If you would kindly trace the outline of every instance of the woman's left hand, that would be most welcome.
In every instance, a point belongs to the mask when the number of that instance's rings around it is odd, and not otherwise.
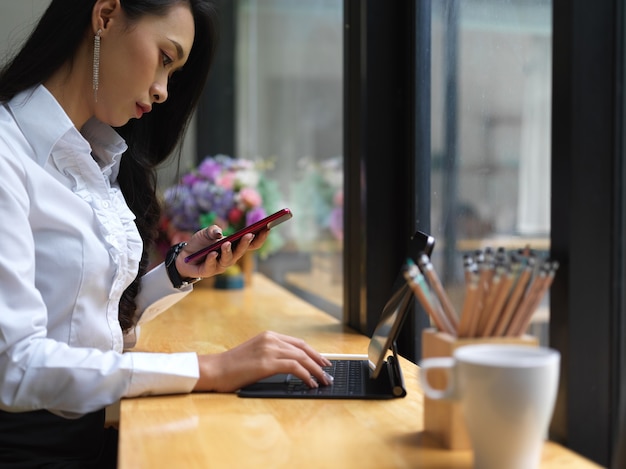
[[[243,236],[239,241],[233,251],[231,242],[225,242],[220,248],[218,256],[218,251],[214,251],[209,253],[204,260],[199,263],[185,263],[184,258],[199,250],[220,240],[223,236],[221,228],[216,225],[212,225],[193,234],[193,235],[176,259],[176,266],[179,273],[182,277],[201,278],[209,277],[223,273],[226,269],[234,264],[249,250],[255,250],[260,248],[266,240],[269,233],[269,229],[265,228],[255,236],[249,233]]]

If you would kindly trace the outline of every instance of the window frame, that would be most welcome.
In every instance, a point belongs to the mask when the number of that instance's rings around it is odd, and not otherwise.
[[[553,62],[551,256],[561,264],[551,292],[550,345],[562,352],[561,381],[550,437],[600,464],[608,465],[613,451],[619,420],[617,411],[624,408],[626,388],[624,368],[626,327],[624,286],[626,266],[624,250],[625,191],[624,144],[624,30],[623,7],[618,0],[608,0],[599,4],[582,0],[555,0],[553,4]],[[393,2],[346,0],[346,94],[345,119],[346,234],[344,283],[346,320],[349,325],[365,333],[371,332],[402,257],[403,238],[411,224],[428,228],[428,209],[418,214],[415,198],[408,204],[406,195],[399,201],[387,196],[392,191],[405,194],[419,186],[419,174],[416,167],[428,167],[416,145],[406,147],[403,154],[415,156],[416,165],[401,163],[399,167],[410,168],[411,180],[393,180],[378,173],[376,148],[387,139],[415,143],[419,129],[401,125],[408,114],[414,124],[430,125],[407,111],[399,122],[392,115],[393,128],[376,126],[383,114],[376,99],[385,94],[396,96],[395,69],[381,58],[378,52],[402,49],[397,41],[415,34],[415,24],[396,19],[396,34],[386,34],[386,25],[402,7]],[[374,216],[399,203],[397,218]],[[419,327],[414,323],[407,327],[419,341]],[[415,70],[430,70],[423,64],[415,63]],[[376,48],[368,44],[368,39],[376,35]],[[430,195],[426,192],[421,200],[426,206]],[[382,288],[380,279],[386,277],[389,283]],[[420,56],[420,62],[430,57]]]
[[[371,335],[392,289],[392,285],[406,256],[411,236],[417,230],[430,232],[430,177],[421,181],[417,174],[430,174],[430,0],[415,2],[389,2],[344,0],[344,181],[345,204],[344,217],[344,320],[351,327],[367,335]],[[429,322],[419,304],[414,304],[415,313],[408,316],[398,341],[398,348],[401,354],[414,361],[418,361],[421,348],[420,332]],[[423,27],[417,35],[417,23]]]
[[[549,437],[604,466],[608,465],[615,448],[620,415],[626,415],[626,257],[624,243],[626,232],[625,100],[624,95],[625,9],[621,1],[553,0],[553,58],[551,256],[561,264],[550,294],[550,346],[561,351],[561,383]],[[370,336],[406,253],[409,237],[416,230],[430,231],[430,26],[431,0],[415,2],[383,2],[371,0],[344,0],[344,182],[345,186],[344,297],[344,322]],[[418,309],[403,329],[401,353],[414,361],[420,359],[420,331],[427,323],[426,315]],[[223,135],[210,117],[218,115],[210,108],[198,111],[198,144],[199,154],[229,152],[228,147],[210,149],[205,145]],[[221,87],[235,86],[232,77],[218,80],[219,86],[209,86],[202,102],[208,105]],[[235,120],[220,117],[219,121],[234,124]],[[232,35],[236,26],[231,18]]]
[[[236,141],[236,107],[235,102],[236,84],[235,73],[237,28],[236,11],[239,1],[219,1],[220,29],[219,42],[212,67],[205,87],[199,101],[195,116],[197,157],[196,163],[200,163],[204,156],[222,154],[235,157]]]
[[[622,93],[624,76],[623,17],[618,14],[621,8],[618,0],[594,3],[583,0],[553,0],[553,66],[551,256],[561,264],[551,290],[550,345],[561,352],[561,376],[557,404],[550,431],[550,437],[603,465],[609,465],[618,424],[618,409],[623,406],[626,376],[622,371],[624,367],[624,270],[624,180],[624,106]]]

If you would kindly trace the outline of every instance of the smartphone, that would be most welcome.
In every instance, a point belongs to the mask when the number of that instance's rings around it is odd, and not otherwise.
[[[222,238],[213,244],[202,249],[184,258],[184,261],[187,263],[194,260],[198,260],[213,251],[218,251],[218,259],[220,253],[219,251],[222,245],[226,242],[231,242],[233,251],[235,248],[239,241],[245,234],[250,233],[257,234],[265,228],[272,228],[292,218],[293,215],[289,208],[284,208],[261,220],[246,227],[228,236]]]

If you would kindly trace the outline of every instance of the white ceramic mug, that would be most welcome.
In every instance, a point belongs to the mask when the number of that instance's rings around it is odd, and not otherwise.
[[[501,344],[479,344],[458,347],[451,357],[428,358],[421,362],[420,380],[426,396],[432,399],[446,399],[460,401],[474,454],[474,467],[478,469],[531,469],[539,467],[542,449],[554,408],[558,384],[560,356],[559,352],[548,348]],[[443,369],[448,375],[447,387],[442,390],[432,388],[428,382],[428,372],[435,369]]]

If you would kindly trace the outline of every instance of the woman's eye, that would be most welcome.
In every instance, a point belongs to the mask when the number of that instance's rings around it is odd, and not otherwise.
[[[167,66],[173,63],[173,61],[166,53],[162,52],[162,56],[163,66]]]

